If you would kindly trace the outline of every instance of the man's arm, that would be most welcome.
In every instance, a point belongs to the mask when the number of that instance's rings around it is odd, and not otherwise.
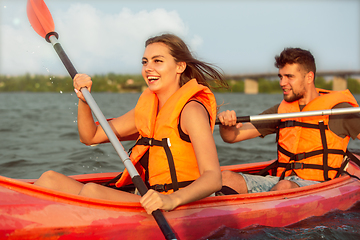
[[[243,123],[245,124],[240,123],[235,126],[228,126],[220,125],[220,134],[223,140],[228,143],[233,143],[253,138],[260,136],[260,135],[259,131],[255,128],[253,124],[249,123]]]
[[[259,136],[263,137],[269,134],[276,132],[276,128],[278,125],[279,121],[267,121],[254,123],[236,123],[236,115],[235,111],[226,110],[226,111],[219,113],[218,117],[222,125],[220,125],[220,134],[223,140],[228,143],[233,143],[254,138]],[[277,113],[277,111],[279,104],[278,104],[260,113],[263,114],[273,114]]]
[[[351,114],[333,115],[329,116],[329,126],[330,130],[334,132],[337,135],[343,138],[347,136],[349,136],[353,139],[357,139],[356,138],[360,140],[359,136],[360,134],[360,123],[359,125],[360,117],[360,113],[355,113]],[[351,104],[343,102],[338,104],[333,107],[333,109],[342,108],[350,108],[354,107]]]

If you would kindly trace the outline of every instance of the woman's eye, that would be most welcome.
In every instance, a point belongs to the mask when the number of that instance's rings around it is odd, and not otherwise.
[[[144,65],[148,62],[144,60],[140,63],[142,63],[142,65]]]
[[[155,62],[164,62],[162,60],[156,59]]]

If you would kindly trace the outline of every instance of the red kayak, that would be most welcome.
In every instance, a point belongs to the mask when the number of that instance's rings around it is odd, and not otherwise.
[[[33,180],[18,180],[0,176],[0,239],[127,239],[165,239],[153,217],[145,212],[139,203],[119,202],[101,200],[63,193],[32,185]],[[313,216],[320,216],[334,210],[347,210],[360,200],[360,182],[357,178],[346,175],[330,181],[300,188],[281,191],[250,194],[209,197],[192,203],[181,206],[170,212],[164,212],[164,216],[179,239],[204,239],[224,226],[239,229],[253,225],[261,225],[275,227],[283,227]],[[103,183],[115,177],[118,173],[101,173],[72,176],[82,182],[92,182]],[[239,165],[225,166],[221,168],[236,171],[256,172],[268,165],[273,161]],[[351,161],[347,170],[350,174],[360,177],[360,168]]]

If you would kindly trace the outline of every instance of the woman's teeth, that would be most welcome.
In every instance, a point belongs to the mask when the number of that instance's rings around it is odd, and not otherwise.
[[[159,79],[159,77],[148,77],[149,82],[151,82],[155,81]]]

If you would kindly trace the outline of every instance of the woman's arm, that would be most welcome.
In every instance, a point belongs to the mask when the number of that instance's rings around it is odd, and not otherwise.
[[[181,115],[180,123],[184,133],[189,135],[194,149],[200,173],[200,177],[188,186],[168,195],[164,195],[151,190],[142,198],[140,202],[149,214],[156,209],[171,210],[181,205],[204,198],[221,189],[222,185],[221,172],[217,153],[215,143],[209,122],[208,114],[202,105],[194,101],[192,101],[185,106]]]
[[[87,145],[97,144],[100,143],[107,142],[108,138],[101,126],[95,124],[91,110],[80,91],[81,88],[86,87],[90,92],[91,90],[92,82],[90,77],[85,74],[77,74],[74,78],[74,86],[76,94],[79,98],[78,109],[78,116],[77,120],[78,124],[78,129],[81,142]],[[120,140],[136,140],[138,135],[137,130],[135,124],[135,115],[134,109],[119,117],[109,121],[110,126]]]

